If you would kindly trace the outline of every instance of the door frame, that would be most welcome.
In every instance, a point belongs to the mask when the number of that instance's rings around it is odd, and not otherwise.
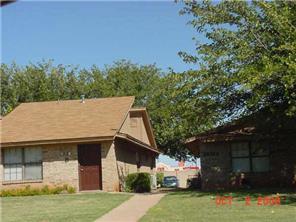
[[[102,149],[101,143],[79,143],[81,144],[77,144],[77,154],[78,170],[79,190],[80,191],[86,191],[88,190],[83,190],[81,184],[81,166],[79,160],[79,146],[84,145],[84,146],[91,145],[97,145],[99,147],[100,153],[99,171],[99,186],[98,190],[103,190],[102,169]]]

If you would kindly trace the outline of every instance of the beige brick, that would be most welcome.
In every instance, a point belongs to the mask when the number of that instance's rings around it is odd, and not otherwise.
[[[117,170],[116,165],[116,160],[114,144],[113,142],[103,142],[101,146],[102,169],[102,174],[103,190],[106,191],[119,191],[119,182]]]
[[[74,187],[78,190],[79,188],[78,164],[77,147],[75,143],[70,145],[48,145],[43,148],[43,184],[58,185],[67,184]]]

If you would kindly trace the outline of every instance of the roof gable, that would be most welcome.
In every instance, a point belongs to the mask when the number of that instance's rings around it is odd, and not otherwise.
[[[156,149],[157,149],[157,147],[152,127],[151,125],[149,116],[147,111],[146,108],[132,108],[129,113],[129,115],[125,120],[120,130],[121,133],[126,133],[142,141]],[[136,125],[133,124],[134,121],[136,121]]]

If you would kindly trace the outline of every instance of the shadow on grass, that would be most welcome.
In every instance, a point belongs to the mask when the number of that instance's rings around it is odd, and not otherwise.
[[[238,201],[245,201],[246,197],[250,197],[253,200],[257,200],[258,197],[274,197],[279,196],[281,201],[280,204],[283,205],[295,205],[296,207],[296,194],[295,190],[289,189],[268,189],[264,188],[266,189],[257,189],[245,190],[223,191],[213,191],[209,192],[205,191],[188,189],[177,189],[171,190],[169,191],[169,195],[173,195],[174,196],[176,195],[184,198],[191,197],[203,197],[210,196],[208,197],[227,196],[231,196],[237,200]]]

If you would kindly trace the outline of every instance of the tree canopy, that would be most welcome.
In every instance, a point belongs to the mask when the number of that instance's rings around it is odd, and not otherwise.
[[[296,1],[219,1],[187,1],[185,6],[181,13],[191,15],[192,19],[189,23],[197,32],[199,38],[196,38],[196,54],[192,55],[185,52],[180,52],[180,56],[187,62],[197,63],[200,68],[195,74],[195,78],[198,97],[208,96],[216,105],[215,109],[222,114],[224,120],[254,112],[267,107],[271,109],[276,106],[285,107],[286,115],[296,115]],[[206,37],[207,41],[201,41],[201,36]]]
[[[30,64],[24,67],[13,64],[9,65],[1,64],[1,116],[9,112],[20,103],[24,102],[53,100],[78,99],[83,95],[87,98],[95,98],[115,96],[121,96],[136,95],[136,106],[144,106],[156,86],[161,75],[160,71],[155,65],[145,65],[141,66],[122,60],[111,65],[102,70],[93,65],[89,70],[85,69],[79,69],[73,66],[55,65],[50,61],[44,61],[37,64]]]

